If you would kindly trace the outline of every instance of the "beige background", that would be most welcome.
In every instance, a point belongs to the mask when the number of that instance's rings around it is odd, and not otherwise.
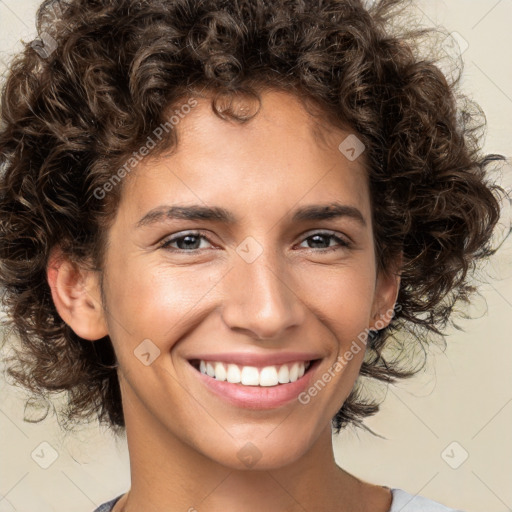
[[[512,349],[509,321],[512,315],[512,240],[508,239],[507,250],[492,262],[492,271],[503,279],[494,280],[482,289],[488,308],[481,299],[472,309],[481,318],[460,322],[467,332],[454,331],[448,338],[448,351],[434,350],[426,371],[413,380],[389,388],[382,411],[366,423],[387,439],[379,439],[361,431],[347,430],[335,440],[337,462],[344,468],[370,481],[420,494],[468,512],[500,512],[512,509],[512,443],[510,435],[512,423]],[[129,462],[124,440],[115,441],[108,432],[89,425],[74,436],[63,437],[54,419],[49,417],[41,424],[23,423],[24,394],[0,380],[0,498],[0,511],[33,512],[91,512],[97,505],[125,491],[129,486]],[[512,118],[512,29],[512,0],[431,0],[418,2],[418,14],[426,24],[439,23],[462,36],[465,66],[463,86],[482,107],[487,114],[488,126],[485,150],[512,156],[510,122]],[[34,36],[34,13],[39,2],[32,0],[0,0],[0,66],[2,72],[12,53],[20,48],[20,39],[31,40]],[[48,442],[59,457],[48,469],[41,468],[30,456],[43,442]]]

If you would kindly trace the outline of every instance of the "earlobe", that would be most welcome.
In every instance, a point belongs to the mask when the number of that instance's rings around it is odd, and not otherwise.
[[[108,330],[106,325],[101,297],[97,272],[81,268],[75,263],[66,258],[59,248],[53,248],[47,266],[47,278],[55,306],[62,319],[79,337],[93,341],[108,335]]]

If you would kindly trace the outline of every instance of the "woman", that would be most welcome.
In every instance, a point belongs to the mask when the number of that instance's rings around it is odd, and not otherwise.
[[[131,490],[98,508],[96,512],[237,510],[250,511],[401,512],[453,510],[429,500],[358,479],[334,463],[331,434],[376,412],[379,404],[364,397],[355,380],[360,376],[388,382],[413,375],[400,356],[445,327],[455,305],[471,297],[470,270],[476,261],[491,255],[490,239],[499,216],[498,189],[486,183],[488,165],[501,156],[480,154],[474,121],[456,101],[456,83],[449,83],[435,64],[419,58],[411,48],[419,33],[393,34],[389,25],[402,2],[384,0],[368,8],[359,1],[245,1],[73,0],[57,8],[47,1],[39,12],[41,39],[14,62],[5,86],[2,103],[1,158],[1,284],[5,289],[4,306],[23,347],[9,373],[34,392],[69,390],[68,421],[94,415],[118,433],[126,428],[131,468]],[[412,333],[399,354],[393,347],[393,333]]]

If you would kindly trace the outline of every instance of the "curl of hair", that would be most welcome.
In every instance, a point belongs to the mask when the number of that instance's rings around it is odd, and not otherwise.
[[[401,357],[428,341],[429,334],[442,335],[456,303],[468,300],[474,289],[469,278],[477,261],[492,255],[491,236],[500,215],[497,185],[488,182],[487,165],[505,157],[481,154],[481,132],[486,122],[478,106],[457,91],[460,74],[450,82],[433,59],[421,58],[415,46],[434,31],[408,28],[396,20],[406,1],[382,0],[367,8],[360,0],[200,0],[46,0],[38,11],[38,32],[56,43],[42,56],[31,43],[12,61],[2,93],[0,136],[0,282],[7,323],[21,343],[7,374],[34,393],[67,392],[66,420],[94,418],[122,431],[124,422],[114,351],[109,337],[93,342],[79,338],[61,319],[54,306],[46,275],[50,251],[57,246],[74,262],[102,269],[106,232],[119,204],[122,182],[101,198],[97,195],[116,171],[166,120],[167,113],[192,96],[212,96],[212,109],[219,115],[246,123],[254,115],[235,108],[234,97],[260,98],[261,91],[271,88],[291,92],[319,107],[327,126],[349,127],[365,145],[365,164],[369,176],[378,269],[388,272],[399,254],[403,254],[398,308],[389,326],[371,335],[360,377],[389,383],[417,372]],[[378,403],[363,398],[357,386],[332,421],[337,431],[351,423],[366,428],[361,419],[378,411]],[[171,149],[177,144],[177,131],[166,130],[152,155]],[[394,335],[406,331],[410,336],[389,356],[385,349],[396,346]]]

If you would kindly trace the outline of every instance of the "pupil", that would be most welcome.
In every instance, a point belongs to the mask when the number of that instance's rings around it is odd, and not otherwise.
[[[185,248],[193,248],[191,249],[198,248],[194,246],[196,246],[199,239],[197,236],[193,235],[187,235],[183,237],[182,237],[181,241],[182,245],[185,245]],[[192,238],[192,244],[190,241]],[[178,241],[179,245],[180,241]],[[195,239],[195,244],[194,242]],[[195,247],[190,247],[193,246]],[[184,247],[179,247],[182,248]]]
[[[328,237],[325,235],[314,235],[310,238],[315,248],[316,248],[318,243],[321,245],[324,244],[325,246],[325,239]],[[320,240],[319,242],[317,241]],[[316,238],[316,242],[315,240]]]

